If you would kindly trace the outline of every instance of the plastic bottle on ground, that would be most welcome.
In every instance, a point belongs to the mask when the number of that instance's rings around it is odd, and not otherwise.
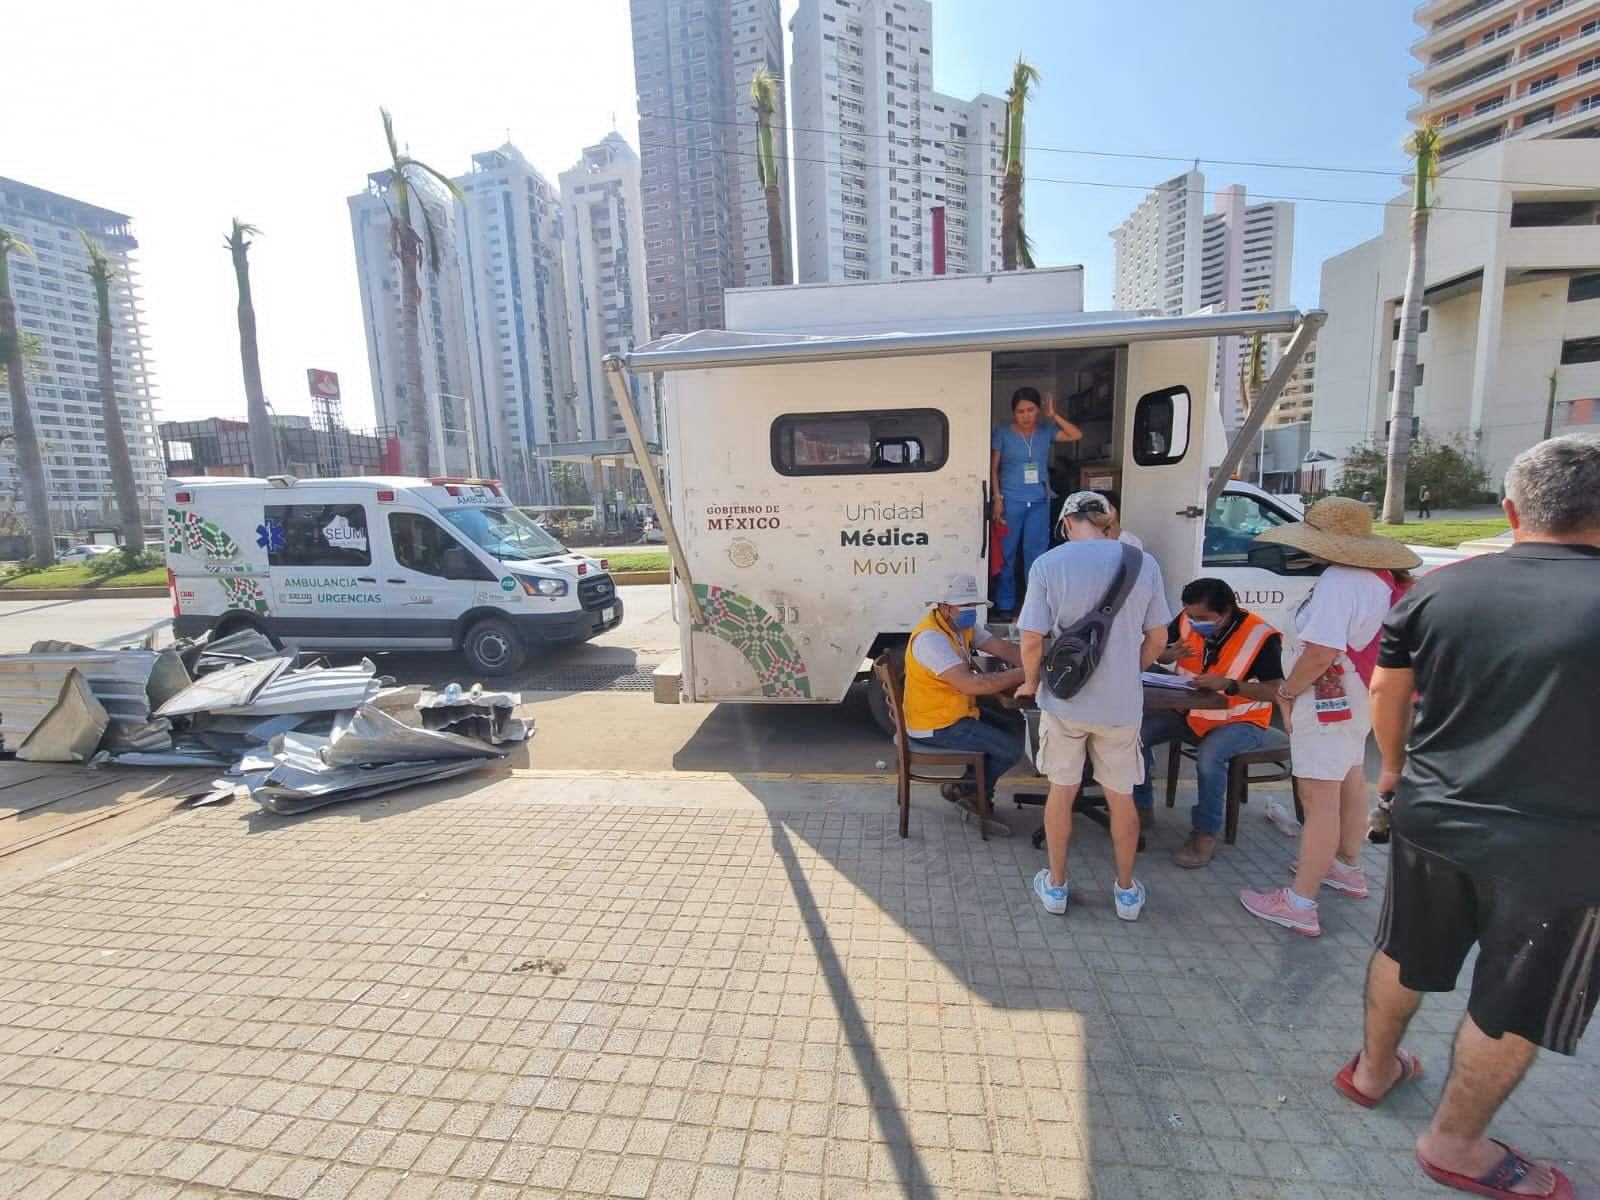
[[[1279,801],[1270,801],[1265,808],[1265,816],[1283,836],[1293,838],[1299,835],[1302,826],[1291,811]]]

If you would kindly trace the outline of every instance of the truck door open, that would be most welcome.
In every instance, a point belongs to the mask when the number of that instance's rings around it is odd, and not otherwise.
[[[1186,578],[1178,577],[1171,565],[1198,563],[1204,526],[1202,502],[1207,477],[1202,434],[1207,409],[1209,346],[1204,338],[1134,343],[1122,355],[1118,442],[1121,452],[1121,522],[1164,567],[1169,602],[1175,605]]]

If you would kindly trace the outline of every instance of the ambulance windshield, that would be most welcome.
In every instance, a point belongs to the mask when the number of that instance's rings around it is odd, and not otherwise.
[[[565,548],[522,514],[510,508],[460,508],[446,511],[442,514],[460,534],[498,559],[504,560],[549,558],[567,553]]]

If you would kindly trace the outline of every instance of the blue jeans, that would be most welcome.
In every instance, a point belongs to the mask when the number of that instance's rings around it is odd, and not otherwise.
[[[1022,756],[1021,740],[1018,732],[997,715],[980,710],[978,718],[964,718],[949,726],[935,731],[927,738],[911,738],[912,748],[957,751],[980,751],[984,754],[986,797],[992,801],[997,779],[1019,761]],[[975,779],[975,772],[969,768],[961,778],[968,780]]]
[[[1198,739],[1181,713],[1168,711],[1146,713],[1141,728],[1145,762],[1145,781],[1133,789],[1136,808],[1153,808],[1152,747],[1179,739],[1196,746],[1197,803],[1191,811],[1191,822],[1194,829],[1216,836],[1223,832],[1229,760],[1237,754],[1257,749],[1289,744],[1282,731],[1245,722],[1232,722],[1221,725]]]
[[[1048,499],[1030,501],[1002,495],[1004,521],[1008,530],[998,545],[1004,563],[996,583],[995,602],[998,609],[1014,612],[1017,606],[1016,583],[1016,569],[1019,544],[1022,552],[1021,559],[1024,577],[1030,571],[1034,561],[1049,548],[1050,525],[1049,518],[1050,503]]]

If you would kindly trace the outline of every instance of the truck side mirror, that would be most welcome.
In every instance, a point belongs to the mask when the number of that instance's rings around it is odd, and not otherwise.
[[[1284,574],[1288,568],[1288,558],[1285,547],[1280,544],[1267,543],[1252,547],[1246,552],[1247,564],[1251,567]]]
[[[457,547],[451,547],[444,550],[441,557],[441,567],[444,578],[454,580],[473,578],[472,564],[467,552]]]

